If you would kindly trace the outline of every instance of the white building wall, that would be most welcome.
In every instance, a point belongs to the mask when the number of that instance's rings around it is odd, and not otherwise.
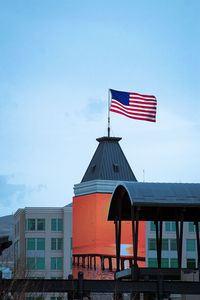
[[[62,208],[55,208],[51,207],[45,208],[37,207],[33,208],[29,207],[24,209],[21,209],[16,212],[14,216],[15,221],[15,228],[19,228],[19,232],[16,231],[15,238],[14,242],[16,246],[15,256],[15,261],[18,257],[22,261],[26,262],[27,257],[34,257],[36,258],[41,257],[45,257],[45,270],[26,270],[23,276],[21,274],[20,277],[31,277],[38,278],[40,277],[48,279],[55,278],[67,278],[71,271],[71,249],[70,249],[72,234],[71,228],[72,210],[72,206],[67,206]],[[28,238],[45,238],[45,250],[27,250],[26,242]],[[28,219],[45,219],[45,230],[40,231],[36,230],[27,230],[26,223]],[[51,257],[61,257],[63,261],[63,265],[62,270],[51,270]],[[51,231],[51,219],[63,219],[63,231]],[[51,238],[63,238],[63,245],[62,250],[51,250]]]

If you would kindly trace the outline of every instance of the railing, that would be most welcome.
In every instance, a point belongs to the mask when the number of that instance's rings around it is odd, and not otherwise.
[[[101,254],[93,253],[90,253],[86,254],[73,254],[73,265],[76,266],[84,268],[94,269],[95,270],[97,266],[97,257],[100,261],[100,266],[101,270],[105,270],[105,264],[106,260],[108,263],[108,267],[109,271],[113,271],[114,267],[115,265],[116,267],[116,257],[115,255]],[[121,256],[120,258],[121,270],[124,270],[125,266],[125,262],[128,261],[129,264],[129,268],[131,268],[133,264],[133,256]],[[137,257],[137,260],[140,261],[145,261],[145,258],[143,257]]]

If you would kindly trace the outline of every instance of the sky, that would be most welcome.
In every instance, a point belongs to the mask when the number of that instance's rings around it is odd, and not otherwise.
[[[96,138],[107,135],[108,93],[109,88],[125,91],[156,95],[158,103],[156,123],[133,120],[111,112],[111,135],[122,137],[120,144],[138,181],[155,182],[189,182],[200,183],[200,98],[200,0],[109,0],[94,1],[90,0],[0,0],[0,216],[12,214],[19,208],[38,206],[64,206],[72,201],[74,184],[80,183],[91,159],[98,145]]]

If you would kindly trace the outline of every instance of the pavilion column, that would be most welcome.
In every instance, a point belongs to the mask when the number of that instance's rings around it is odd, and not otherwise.
[[[199,279],[200,282],[200,246],[199,231],[199,222],[197,221],[198,222],[194,222],[195,227],[196,231],[196,235],[197,247],[197,251],[198,263]]]
[[[134,208],[132,205],[131,210],[132,228],[132,232],[133,250],[133,259],[132,276],[132,280],[138,280],[139,276],[138,269],[138,242],[139,224],[139,212],[140,208]]]
[[[158,268],[161,268],[162,251],[162,228],[163,222],[161,221],[155,221],[156,231],[156,237],[157,253],[157,260]]]
[[[115,232],[116,248],[116,270],[117,272],[120,271],[120,252],[121,236],[121,220],[117,220],[116,218],[115,223]]]
[[[181,218],[181,222],[176,221],[176,234],[177,246],[177,250],[178,264],[178,268],[181,269],[182,267],[182,252],[183,236],[183,215]],[[180,227],[179,228],[179,223],[180,223]]]

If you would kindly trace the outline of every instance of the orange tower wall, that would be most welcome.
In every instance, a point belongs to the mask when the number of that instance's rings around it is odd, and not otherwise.
[[[75,196],[73,199],[73,223],[72,227],[73,245],[73,254],[85,254],[89,253],[98,254],[108,254],[115,255],[116,251],[115,248],[115,227],[113,222],[107,220],[111,196],[110,192],[109,194],[98,193],[94,193],[94,194]],[[132,246],[132,239],[131,222],[124,221],[126,222],[122,222],[121,245],[121,255],[133,255]],[[139,243],[138,256],[142,256],[145,257],[145,223],[140,221],[139,234]],[[140,266],[144,266],[144,263],[139,263]]]

